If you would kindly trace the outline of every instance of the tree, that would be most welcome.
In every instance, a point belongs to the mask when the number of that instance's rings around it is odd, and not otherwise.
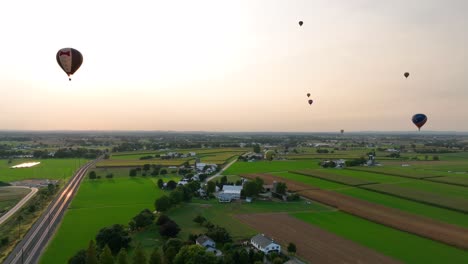
[[[129,174],[130,177],[134,177],[137,176],[137,170],[135,169],[130,169]]]
[[[97,176],[95,171],[91,171],[90,173],[89,171],[89,177],[88,175],[89,179],[96,179],[97,177]]]
[[[257,185],[254,181],[249,181],[245,183],[243,187],[243,192],[246,197],[254,197],[258,194],[258,190]]]
[[[124,226],[119,224],[116,224],[109,227],[102,228],[99,232],[96,237],[96,242],[97,246],[101,249],[108,245],[111,251],[114,255],[118,253],[122,248],[128,248],[131,239],[129,235]]]
[[[143,170],[146,171],[150,170],[151,165],[149,164],[144,164],[143,166]]]
[[[111,252],[109,247],[106,245],[104,248],[104,249],[100,255],[99,259],[99,263],[102,264],[114,264],[114,260]]]
[[[114,173],[110,173],[106,175],[106,178],[111,179],[112,179],[114,175],[112,174]]]
[[[281,257],[277,257],[273,259],[272,264],[283,264],[284,262],[282,258]]]
[[[162,175],[166,175],[168,173],[167,170],[168,169],[161,169],[159,173]]]
[[[175,248],[171,247],[164,252],[164,255],[165,263],[170,264],[172,264],[174,259],[178,252]]]
[[[155,218],[154,214],[148,209],[143,209],[139,214],[135,216],[129,224],[129,225],[131,228],[131,230],[137,230],[141,228],[143,228],[152,224]]]
[[[181,203],[184,197],[184,193],[182,189],[177,188],[169,194],[169,196],[171,204],[175,205]]]
[[[163,245],[162,250],[163,248],[163,252],[165,252],[170,248],[174,248],[176,252],[180,252],[179,251],[182,247],[184,244],[184,243],[181,239],[175,238],[171,238],[166,241],[167,242]]]
[[[224,243],[231,242],[232,240],[230,235],[225,228],[217,226],[213,227],[215,228],[210,228],[206,234],[208,237],[212,238],[215,242],[220,243]]]
[[[87,248],[86,255],[86,264],[98,264],[97,254],[96,253],[96,248],[95,244],[93,240],[92,239],[89,243],[88,250]]]
[[[192,220],[195,222],[199,224],[201,224],[206,221],[206,218],[200,215],[198,215]]]
[[[433,160],[435,161],[439,161],[439,156],[433,156]]]
[[[260,153],[261,152],[260,145],[258,144],[254,144],[253,147],[253,151],[256,153]]]
[[[177,187],[177,183],[173,180],[171,180],[167,183],[166,188],[169,190],[173,190]]]
[[[68,264],[86,264],[86,258],[87,254],[86,250],[82,250],[84,249],[80,250],[72,257],[68,260]]]
[[[164,185],[164,181],[162,179],[158,179],[157,184],[160,189],[162,189]]]
[[[285,193],[286,195],[286,190],[287,188],[286,183],[282,182],[278,182],[276,186],[276,193],[284,195]]]
[[[161,214],[158,218],[156,222],[157,225],[162,225],[166,223],[171,220],[167,215],[163,214]]]
[[[222,186],[227,184],[228,181],[227,176],[222,176],[220,181],[220,185],[222,185]]]
[[[150,254],[149,264],[162,264],[162,260],[161,256],[159,252],[159,248],[155,247],[153,251],[151,255]]]
[[[126,251],[123,247],[119,252],[117,256],[117,264],[128,264],[127,252]]]
[[[162,225],[160,225],[159,230],[160,235],[166,237],[176,237],[180,230],[180,227],[173,221],[171,220]]]
[[[145,254],[142,248],[141,249],[141,244],[138,244],[135,250],[133,257],[133,264],[142,264],[147,262]]]
[[[297,249],[295,244],[291,242],[288,244],[288,245],[287,249],[288,253],[293,254],[295,254]]]
[[[156,198],[155,205],[155,209],[159,212],[163,212],[168,210],[171,206],[171,199],[166,195],[164,195],[157,199]]]
[[[207,184],[207,190],[206,190],[208,194],[214,193],[216,190],[216,185],[213,181],[209,181]]]
[[[173,263],[176,264],[197,264],[201,263],[206,264],[213,264],[217,263],[217,259],[214,255],[214,254],[208,252],[202,247],[198,245],[188,245],[190,246],[186,246],[182,247],[175,257]]]

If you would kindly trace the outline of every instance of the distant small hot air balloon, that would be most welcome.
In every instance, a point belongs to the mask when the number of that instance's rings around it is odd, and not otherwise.
[[[83,57],[81,53],[77,50],[72,48],[63,48],[58,51],[56,55],[56,59],[59,65],[65,73],[69,76],[69,80],[71,81],[71,80],[70,76],[74,74],[80,67],[82,63],[83,59]]]
[[[404,74],[405,78],[408,78],[409,76],[409,72],[405,72]]]
[[[303,25],[303,21],[299,21],[299,25],[302,26]]]
[[[342,130],[341,128],[340,133],[343,134],[344,132],[343,128]]]
[[[416,114],[412,117],[412,122],[418,127],[418,131],[427,121],[427,116],[424,114]]]
[[[310,93],[307,93],[307,97],[310,97]]]
[[[309,105],[312,105],[313,101],[314,100],[310,99],[308,101]]]

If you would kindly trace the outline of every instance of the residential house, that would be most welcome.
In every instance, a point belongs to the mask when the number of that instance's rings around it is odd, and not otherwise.
[[[223,255],[221,251],[217,249],[216,248],[216,244],[214,240],[205,235],[200,235],[196,240],[196,244],[205,248],[207,252],[210,252],[214,254],[215,256],[220,257]]]
[[[233,200],[240,199],[240,196],[243,186],[225,185],[224,185],[222,191],[218,193],[218,198],[219,202],[230,202]]]
[[[261,251],[266,254],[273,252],[281,252],[281,246],[273,241],[272,239],[268,237],[263,234],[259,234],[253,237],[252,237],[250,243],[251,241],[252,246],[256,248],[257,250]]]

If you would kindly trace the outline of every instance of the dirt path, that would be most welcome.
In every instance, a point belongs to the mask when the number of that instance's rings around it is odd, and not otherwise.
[[[274,214],[247,214],[234,216],[244,223],[272,238],[284,246],[291,242],[295,243],[297,247],[297,255],[302,257],[311,263],[335,264],[346,263],[350,264],[353,263],[357,264],[370,263],[391,264],[402,263],[398,261],[367,248],[356,243],[338,236],[285,214],[276,213]]]
[[[20,186],[13,186],[9,187],[2,187],[5,188],[22,188],[31,189],[31,192],[28,194],[21,200],[11,209],[4,215],[1,217],[0,218],[0,225],[4,223],[7,220],[18,210],[31,198],[37,193],[38,189],[36,188],[32,188]]]
[[[466,250],[468,249],[468,229],[461,227],[441,222],[425,217],[409,213],[396,209],[376,204],[339,193],[317,188],[312,190],[310,185],[296,182],[286,179],[267,174],[250,174],[241,176],[252,179],[256,177],[262,178],[265,182],[270,184],[274,181],[286,182],[289,190],[296,191],[302,196],[337,208],[347,213],[381,224],[397,229],[451,245]]]

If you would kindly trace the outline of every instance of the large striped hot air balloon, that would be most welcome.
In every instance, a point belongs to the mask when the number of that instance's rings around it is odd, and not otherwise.
[[[418,127],[418,131],[427,121],[427,116],[424,114],[416,114],[412,117],[412,122]]]
[[[56,55],[56,59],[59,65],[65,73],[69,76],[69,80],[71,81],[71,77],[70,76],[74,74],[80,67],[82,63],[83,59],[83,57],[81,53],[77,50],[72,48],[63,48],[58,51]]]

